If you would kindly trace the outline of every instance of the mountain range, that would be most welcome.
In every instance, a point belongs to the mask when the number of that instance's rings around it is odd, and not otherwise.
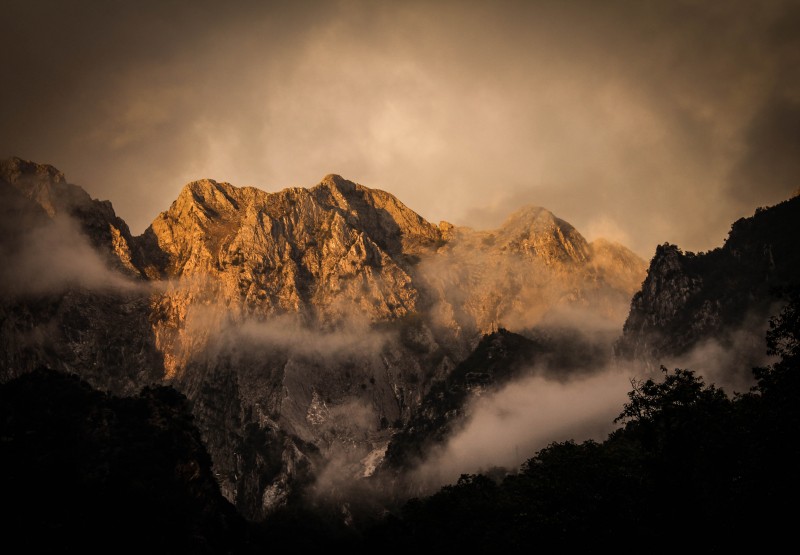
[[[538,375],[561,382],[621,361],[651,369],[668,360],[697,360],[712,343],[721,351],[734,344],[739,355],[756,357],[764,349],[741,338],[763,336],[766,320],[781,301],[775,293],[795,279],[798,264],[794,223],[800,201],[795,198],[735,223],[726,245],[708,253],[684,253],[675,245],[660,245],[649,266],[625,246],[601,239],[589,242],[575,228],[542,207],[522,206],[497,229],[485,231],[445,223],[431,224],[390,194],[330,174],[314,187],[286,189],[273,193],[211,180],[191,181],[141,235],[135,237],[108,201],[95,200],[51,166],[14,158],[0,162],[1,225],[0,380],[7,383],[42,368],[76,375],[98,390],[123,398],[139,396],[144,388],[170,386],[183,395],[212,463],[218,491],[248,520],[263,520],[280,508],[341,494],[358,481],[405,473],[470,418],[470,401],[523,376]]]

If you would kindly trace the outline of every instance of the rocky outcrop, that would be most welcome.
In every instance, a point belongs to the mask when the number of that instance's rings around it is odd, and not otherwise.
[[[83,234],[113,267],[131,276],[139,275],[141,264],[140,257],[133,245],[133,239],[126,223],[116,215],[110,202],[92,199],[81,187],[68,183],[63,173],[52,166],[38,164],[15,157],[0,161],[0,182],[9,211],[14,213],[13,218],[30,218],[30,213],[41,211],[51,219],[69,218],[77,222]],[[22,210],[20,197],[29,201],[28,210]],[[22,231],[30,230],[29,225],[16,228]],[[45,221],[39,216],[39,223]],[[31,204],[37,208],[31,209]]]
[[[757,210],[753,216],[735,221],[724,246],[705,253],[684,252],[676,245],[664,244],[657,248],[641,290],[633,296],[630,312],[616,347],[617,356],[641,361],[652,367],[687,354],[710,340],[720,343],[723,350],[736,350],[740,358],[757,364],[764,358],[763,339],[769,316],[779,311],[780,290],[797,284],[800,273],[800,255],[796,246],[797,224],[800,213],[800,198],[793,198],[772,207]]]

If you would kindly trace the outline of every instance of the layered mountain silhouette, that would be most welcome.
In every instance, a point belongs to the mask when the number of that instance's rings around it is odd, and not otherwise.
[[[104,393],[126,397],[139,396],[143,388],[169,385],[184,395],[211,458],[219,490],[246,518],[258,520],[313,495],[336,494],[348,483],[378,473],[397,476],[425,457],[428,449],[443,442],[469,418],[469,403],[475,396],[536,372],[554,380],[592,371],[618,359],[650,367],[698,352],[710,342],[744,357],[761,357],[766,319],[780,308],[780,290],[796,281],[798,265],[794,227],[799,203],[797,197],[734,223],[726,245],[708,253],[684,253],[674,245],[660,245],[647,271],[644,262],[624,246],[603,240],[588,242],[574,227],[541,207],[522,207],[497,229],[486,231],[426,221],[392,195],[330,174],[312,188],[292,188],[274,193],[207,180],[191,182],[141,236],[133,236],[109,203],[95,200],[53,167],[14,158],[0,162],[2,354],[0,376],[7,383],[42,367],[76,375]]]

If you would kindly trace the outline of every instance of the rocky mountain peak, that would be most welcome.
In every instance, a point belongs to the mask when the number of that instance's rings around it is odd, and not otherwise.
[[[508,248],[539,258],[549,263],[585,263],[590,257],[590,250],[587,242],[583,237],[573,226],[541,207],[530,205],[519,209],[510,216],[497,231],[497,235]]]
[[[50,220],[57,218],[64,218],[74,221],[83,237],[76,240],[82,241],[88,239],[92,246],[102,253],[108,263],[130,275],[136,276],[140,275],[138,254],[132,249],[132,237],[126,223],[116,215],[111,202],[95,200],[81,187],[68,182],[62,172],[48,164],[39,164],[16,157],[0,161],[0,183],[5,184],[3,203],[11,207],[19,202],[11,197],[21,197],[39,206]],[[28,218],[23,212],[12,214],[14,220],[22,221]]]
[[[202,179],[191,182],[184,186],[177,200],[178,203],[192,203],[205,208],[214,210],[216,212],[223,212],[239,208],[234,198],[237,194],[238,189],[225,182],[220,183],[214,180],[208,179]]]
[[[338,209],[349,223],[362,230],[392,254],[414,252],[422,248],[434,246],[442,237],[439,228],[428,222],[390,193],[351,182],[337,175],[327,175],[322,182],[311,190],[312,194],[322,205]]]
[[[63,173],[51,165],[45,164],[40,164],[17,157],[12,157],[7,159],[0,161],[0,176],[4,179],[10,182],[18,182],[27,178],[38,180],[56,184],[67,183]]]
[[[319,185],[327,187],[336,188],[344,192],[355,190],[356,187],[355,183],[344,178],[340,175],[331,173],[323,177]]]
[[[40,205],[50,217],[60,212],[69,212],[77,206],[84,205],[92,201],[89,195],[81,188],[68,184],[63,173],[50,165],[36,163],[16,157],[0,161],[0,179],[11,185],[26,197]]]
[[[512,228],[516,226],[531,227],[538,220],[546,223],[546,225],[556,220],[556,217],[547,209],[537,205],[529,204],[520,207],[509,215],[504,222],[501,228]]]

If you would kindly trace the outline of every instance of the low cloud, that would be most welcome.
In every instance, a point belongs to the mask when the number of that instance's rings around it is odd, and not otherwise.
[[[317,330],[303,323],[298,317],[290,315],[282,315],[261,321],[247,320],[232,331],[239,338],[280,349],[284,349],[296,354],[308,356],[336,357],[358,353],[378,352],[392,338],[389,333],[372,329],[357,319],[348,321],[346,325],[334,330]]]
[[[588,440],[603,441],[619,425],[612,422],[621,412],[628,399],[632,379],[652,378],[658,381],[663,378],[658,368],[638,362],[605,359],[598,361],[600,370],[593,372],[589,363],[585,372],[560,371],[557,367],[541,366],[531,369],[530,374],[497,390],[474,397],[466,407],[464,420],[444,445],[434,448],[412,473],[410,481],[416,491],[429,494],[443,485],[455,482],[461,474],[491,471],[498,468],[514,471],[523,463],[552,442],[571,440],[578,442]],[[703,378],[706,384],[719,386],[730,396],[748,391],[753,384],[752,367],[771,363],[775,359],[766,355],[764,336],[767,320],[754,312],[743,319],[742,326],[721,336],[705,340],[680,357],[666,358],[659,362],[669,369],[677,368],[690,369]],[[571,319],[574,334],[591,333],[596,324],[582,327],[577,320]]]
[[[212,350],[224,352],[233,349],[246,352],[255,348],[257,352],[274,351],[313,361],[335,362],[353,356],[368,356],[378,354],[387,343],[395,339],[396,333],[386,327],[376,328],[364,313],[345,303],[338,304],[337,320],[335,324],[321,323],[305,312],[284,312],[258,316],[244,313],[243,307],[234,303],[229,305],[216,299],[204,301],[194,298],[192,291],[203,291],[208,285],[201,283],[191,283],[191,277],[189,282],[180,280],[171,284],[172,303],[179,308],[186,303],[185,326],[187,336],[197,339],[206,338]]]
[[[613,420],[621,411],[630,389],[630,374],[620,368],[607,368],[598,373],[562,382],[537,376],[525,378],[510,384],[497,391],[475,398],[467,408],[468,418],[462,429],[449,440],[446,445],[433,453],[415,472],[415,480],[425,488],[434,488],[454,481],[463,473],[472,473],[498,466],[515,469],[542,448],[555,441],[595,439],[602,440],[615,428]]]
[[[493,327],[501,326],[515,332],[536,327],[574,327],[593,333],[620,330],[630,309],[632,279],[625,268],[612,269],[608,279],[615,279],[614,283],[605,283],[606,276],[592,265],[572,267],[567,263],[562,267],[541,257],[512,252],[498,243],[500,231],[471,234],[455,239],[446,251],[423,260],[417,270],[437,298],[431,313],[434,325],[458,327],[470,333],[487,332]]]
[[[73,220],[65,216],[57,217],[23,234],[17,243],[4,249],[2,255],[6,260],[0,272],[0,281],[6,294],[13,295],[38,295],[62,292],[70,288],[82,288],[103,291],[134,291],[145,287],[111,268],[107,262],[90,244],[88,239]]]
[[[765,336],[768,325],[768,318],[752,312],[742,319],[742,325],[736,329],[702,341],[688,352],[678,357],[665,357],[659,362],[669,369],[679,368],[692,370],[708,384],[713,384],[724,389],[727,394],[744,393],[756,384],[751,370],[755,367],[767,365],[775,361],[775,357],[767,355]],[[769,313],[776,315],[779,311],[777,303]]]

